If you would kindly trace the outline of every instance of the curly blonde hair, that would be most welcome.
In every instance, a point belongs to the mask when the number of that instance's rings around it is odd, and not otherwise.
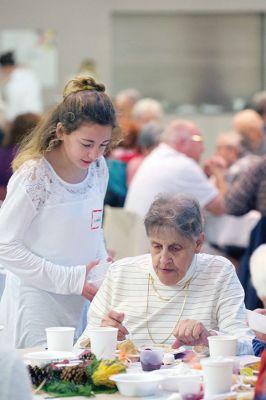
[[[77,129],[85,123],[89,123],[112,127],[111,141],[106,151],[108,151],[120,142],[120,131],[117,125],[116,114],[111,100],[105,92],[105,85],[98,83],[92,78],[85,75],[79,75],[67,83],[63,92],[63,100],[49,113],[45,116],[31,133],[22,142],[18,152],[12,164],[13,171],[17,170],[25,161],[40,158],[53,149],[60,146],[61,142],[58,139],[56,133],[57,124],[61,122],[64,133],[69,134]]]

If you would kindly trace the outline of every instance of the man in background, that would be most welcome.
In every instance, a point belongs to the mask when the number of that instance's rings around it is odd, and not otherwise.
[[[165,130],[162,136],[162,142],[144,160],[133,179],[128,191],[126,199],[125,208],[130,211],[134,212],[142,217],[146,214],[151,204],[159,193],[187,193],[193,195],[199,202],[202,207],[214,214],[219,215],[223,213],[223,187],[224,181],[223,174],[216,176],[217,189],[208,179],[199,165],[199,161],[204,148],[203,139],[200,131],[192,122],[184,120],[173,120]]]
[[[0,74],[1,78],[4,82],[3,92],[3,96],[6,106],[6,116],[9,121],[11,121],[18,115],[29,112],[41,113],[43,108],[42,104],[41,89],[40,83],[32,70],[25,66],[16,65],[14,53],[10,51],[0,55]]]

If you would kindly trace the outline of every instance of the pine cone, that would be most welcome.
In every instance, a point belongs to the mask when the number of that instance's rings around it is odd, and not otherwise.
[[[37,366],[32,367],[31,365],[28,365],[28,369],[32,383],[35,386],[39,386],[44,380],[48,380],[50,377],[50,372],[48,367],[46,366],[42,368]]]
[[[79,355],[79,359],[83,361],[84,362],[91,360],[92,360],[96,357],[91,353],[91,351],[87,349],[85,350]]]
[[[61,373],[60,379],[64,381],[70,382],[78,384],[85,384],[87,380],[87,376],[86,374],[85,367],[84,366],[76,365],[75,366],[65,367]]]

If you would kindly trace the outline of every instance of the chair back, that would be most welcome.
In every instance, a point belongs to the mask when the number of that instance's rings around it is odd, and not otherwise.
[[[146,235],[143,221],[141,217],[134,213],[122,208],[107,206],[105,206],[103,227],[106,244],[107,249],[114,252],[114,259],[116,260],[121,258],[139,255],[149,252],[149,243]]]

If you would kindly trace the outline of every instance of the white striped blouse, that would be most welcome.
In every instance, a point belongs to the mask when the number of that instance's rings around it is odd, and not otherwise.
[[[233,266],[228,260],[222,257],[204,254],[195,255],[192,263],[183,279],[175,285],[167,286],[162,283],[154,272],[150,254],[120,260],[114,263],[110,268],[102,285],[90,306],[88,317],[89,326],[99,326],[105,314],[111,310],[124,312],[125,316],[123,324],[132,335],[134,343],[146,346],[163,343],[170,344],[174,342],[174,336],[170,334],[179,320],[192,319],[202,322],[206,329],[216,330],[225,333],[236,335],[239,339],[238,354],[252,354],[252,347],[251,343],[252,335],[246,324],[246,312],[244,304],[244,293]],[[150,284],[148,297],[148,288],[149,274],[154,278],[154,286]],[[89,336],[87,328],[78,342]],[[184,288],[185,284],[191,279],[188,289]]]

